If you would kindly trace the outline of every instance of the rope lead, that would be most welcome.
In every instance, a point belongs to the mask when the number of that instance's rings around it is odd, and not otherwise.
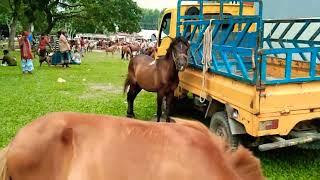
[[[200,102],[203,103],[206,101],[206,97],[204,97],[208,94],[205,92],[206,80],[206,73],[209,69],[211,65],[212,55],[212,43],[213,45],[212,38],[212,28],[211,26],[212,20],[210,20],[210,23],[206,30],[204,34],[203,41],[203,52],[202,63],[203,67],[202,78],[202,86],[200,96]]]

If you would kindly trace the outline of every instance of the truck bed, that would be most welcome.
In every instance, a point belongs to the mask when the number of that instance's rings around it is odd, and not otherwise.
[[[295,125],[303,120],[311,120],[320,117],[320,105],[319,101],[320,97],[320,82],[313,82],[298,84],[291,84],[269,85],[257,88],[257,86],[236,80],[231,79],[223,76],[211,73],[206,73],[206,85],[204,89],[202,89],[202,71],[194,68],[188,68],[186,71],[180,74],[180,81],[179,88],[180,88],[198,96],[200,96],[203,91],[207,99],[214,99],[224,104],[228,104],[239,111],[239,117],[237,120],[246,126],[246,131],[251,135],[255,137],[269,135],[288,135]],[[279,128],[271,131],[259,131],[258,125],[260,121],[271,120],[273,119],[279,119]]]

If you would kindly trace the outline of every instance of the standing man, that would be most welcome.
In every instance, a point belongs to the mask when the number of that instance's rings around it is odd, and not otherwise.
[[[80,42],[81,50],[80,48],[80,53],[82,57],[84,57],[85,43],[84,39],[85,38],[81,37]]]
[[[41,38],[39,44],[39,49],[38,47],[39,53],[39,58],[40,56],[39,62],[40,60],[40,66],[41,66],[43,62],[47,62],[49,65],[49,62],[47,56],[47,46],[50,46],[50,42],[48,38],[45,34],[41,34]]]
[[[62,60],[62,67],[70,68],[69,63],[70,65],[70,58],[69,54],[71,49],[67,39],[64,32],[60,31],[58,32],[59,42],[59,46],[61,54]]]
[[[34,68],[32,60],[33,59],[30,42],[29,43],[28,37],[29,33],[25,31],[22,33],[22,37],[19,40],[19,44],[21,55],[22,70],[24,74],[28,73],[32,74]]]

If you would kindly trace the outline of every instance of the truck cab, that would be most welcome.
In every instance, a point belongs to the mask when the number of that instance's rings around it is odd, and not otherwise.
[[[171,38],[175,38],[177,35],[177,22],[178,8],[169,8],[164,10],[161,19],[159,30],[158,39],[157,44],[158,42],[158,48],[157,57],[164,56],[171,42]],[[180,16],[194,16],[193,20],[196,20],[198,15],[200,14],[200,4],[193,4],[187,3],[189,4],[180,4],[180,12],[181,10]],[[220,7],[219,3],[206,3],[203,8],[204,12],[204,18],[206,19],[219,18]],[[235,15],[239,15],[239,4],[229,3],[225,4],[224,15],[228,15],[230,16]],[[256,9],[252,3],[244,3],[244,12],[242,12],[246,15],[253,15],[256,13]],[[224,25],[224,29],[227,29],[228,25]],[[189,28],[189,33],[191,33],[191,28]],[[195,32],[199,34],[199,31]]]

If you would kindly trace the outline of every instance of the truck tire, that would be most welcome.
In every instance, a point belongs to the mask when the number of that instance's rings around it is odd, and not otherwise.
[[[232,135],[229,124],[227,114],[224,112],[219,112],[215,113],[211,120],[210,127],[211,132],[212,132],[218,136],[222,137],[226,142],[230,145],[231,149],[237,149],[237,148],[239,145],[239,138],[236,136]]]

